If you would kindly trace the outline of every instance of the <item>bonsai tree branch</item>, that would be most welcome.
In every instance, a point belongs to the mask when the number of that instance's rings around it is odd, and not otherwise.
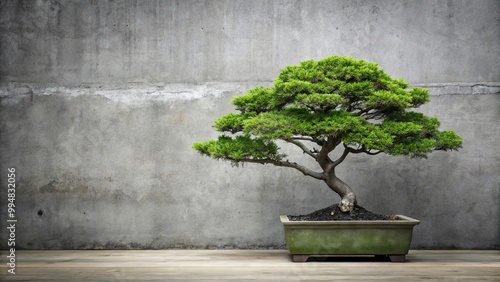
[[[296,140],[290,139],[283,139],[287,142],[295,145],[302,149],[302,151],[306,154],[307,154],[315,159],[317,158],[317,152],[314,152],[316,151],[310,149],[305,145],[301,142]]]
[[[344,150],[342,155],[336,160],[332,163],[333,167],[335,167],[339,165],[339,164],[343,162],[349,153],[350,152],[350,148],[348,147],[344,144]]]
[[[344,146],[348,152],[355,153],[353,154],[365,153],[369,155],[376,155],[381,153],[384,151],[378,150],[373,151],[371,150],[365,148],[367,147],[363,146],[362,146],[358,149],[351,148],[344,144]]]
[[[332,160],[329,158],[328,154],[335,149],[335,147],[339,144],[341,140],[338,138],[334,138],[333,136],[329,136],[323,145],[319,152],[317,156],[317,160],[322,169],[327,173],[334,168]]]
[[[249,158],[237,159],[227,158],[225,159],[230,160],[237,163],[242,162],[248,163],[271,164],[277,166],[293,168],[301,172],[305,175],[315,178],[315,179],[324,180],[326,179],[325,174],[321,172],[316,172],[303,166],[298,164],[298,163],[286,161],[279,161],[271,159],[253,159]]]
[[[314,142],[318,142],[318,140],[314,138],[306,136],[293,136],[290,138],[287,139],[294,140],[301,140]]]

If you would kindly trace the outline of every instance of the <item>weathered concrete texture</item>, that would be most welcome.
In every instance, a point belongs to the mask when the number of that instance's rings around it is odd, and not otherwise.
[[[230,164],[199,156],[190,146],[195,141],[216,137],[211,125],[218,116],[233,110],[229,100],[233,96],[244,92],[252,85],[230,84],[191,87],[193,93],[204,87],[211,90],[196,99],[151,100],[150,94],[125,93],[119,101],[105,96],[115,88],[95,88],[100,94],[82,93],[80,88],[59,88],[50,94],[52,87],[43,88],[39,85],[16,84],[15,89],[31,89],[24,94],[20,91],[14,95],[2,94],[0,112],[0,171],[6,172],[7,167],[15,167],[19,174],[16,199],[18,223],[17,243],[20,248],[161,248],[184,247],[243,248],[282,247],[284,242],[279,215],[306,213],[331,204],[339,200],[323,183],[284,168],[248,164],[243,168],[232,168]],[[500,155],[495,147],[500,136],[499,119],[500,94],[489,93],[500,87],[491,85],[485,94],[467,95],[451,95],[452,87],[439,87],[439,95],[433,95],[431,103],[422,108],[425,113],[440,118],[443,128],[457,131],[466,140],[461,152],[436,152],[427,160],[412,160],[404,157],[370,156],[350,156],[338,172],[358,192],[360,203],[370,210],[383,213],[399,213],[420,219],[422,223],[415,228],[414,248],[498,248],[500,161]],[[290,150],[291,157],[298,160],[304,157],[298,152]],[[0,221],[6,222],[6,210],[2,207]],[[7,173],[0,173],[3,192]],[[2,247],[6,244],[6,233],[1,234]]]
[[[500,2],[495,0],[467,1],[402,1],[398,0],[372,1],[287,0],[273,1],[220,0],[214,1],[146,1],[130,0],[108,1],[61,1],[1,0],[0,5],[0,81],[43,82],[66,84],[138,82],[161,83],[220,81],[268,81],[276,77],[280,68],[310,58],[320,58],[330,55],[349,55],[380,63],[383,68],[414,83],[491,81],[498,81],[500,77],[500,52],[498,47],[500,35]]]
[[[26,248],[110,248],[133,247],[158,248],[162,247],[237,246],[273,246],[282,239],[276,224],[270,217],[278,216],[284,200],[277,200],[276,189],[281,184],[272,176],[264,173],[268,168],[251,169],[245,174],[229,165],[200,157],[191,147],[194,141],[215,136],[211,124],[217,115],[231,110],[229,98],[240,91],[235,90],[218,98],[202,98],[190,102],[183,100],[128,104],[97,95],[81,95],[72,97],[55,92],[50,95],[36,93],[3,98],[1,112],[1,170],[13,165],[18,170],[17,216],[20,220],[18,232],[18,246]],[[2,220],[7,216],[2,208]],[[1,175],[4,184],[6,174]]]
[[[211,126],[215,119],[234,110],[230,98],[258,85],[269,85],[283,67],[311,58],[321,58],[328,55],[348,55],[378,62],[390,74],[430,88],[433,101],[420,110],[442,119],[442,128],[456,131],[465,138],[463,151],[449,153],[437,152],[426,161],[384,156],[350,156],[339,173],[357,192],[362,205],[375,212],[404,214],[422,220],[415,229],[414,248],[499,248],[500,155],[498,150],[500,110],[500,48],[500,1],[284,1],[179,1],[0,1],[0,221],[6,223],[6,180],[8,166],[17,169],[16,215],[17,219],[16,242],[18,248],[234,248],[272,248],[285,246],[279,215],[310,212],[338,201],[337,197],[322,183],[289,169],[249,164],[241,168],[200,156],[191,148],[192,142],[214,138],[216,133]],[[0,232],[0,247],[7,247],[7,232]],[[304,157],[285,147],[296,158]]]

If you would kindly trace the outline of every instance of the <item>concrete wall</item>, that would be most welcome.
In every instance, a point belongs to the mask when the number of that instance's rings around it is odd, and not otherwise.
[[[211,125],[216,118],[234,110],[229,99],[257,85],[269,85],[283,67],[307,59],[337,54],[377,61],[389,74],[431,89],[431,102],[420,109],[427,114],[440,118],[443,128],[457,131],[465,140],[464,148],[458,153],[436,152],[426,160],[381,156],[351,156],[338,173],[357,191],[361,205],[376,212],[405,214],[420,219],[422,223],[415,229],[413,248],[499,248],[500,227],[500,154],[498,150],[500,110],[500,3],[496,1],[40,1],[2,1],[0,5],[0,222],[6,223],[7,168],[15,166],[17,173],[16,207],[18,248],[268,248],[283,247],[284,243],[279,215],[311,212],[339,200],[324,184],[288,169],[248,164],[241,168],[199,156],[191,148],[192,142],[216,137]],[[0,246],[7,247],[7,233],[1,232]]]
[[[202,83],[209,81],[271,81],[278,73],[279,69],[305,59],[320,58],[333,54],[353,56],[379,62],[389,73],[410,79],[412,83],[498,81],[499,74],[498,41],[498,12],[500,4],[496,1],[311,1],[244,1],[221,0],[209,1],[5,1],[1,2],[1,16],[0,20],[2,44],[0,75],[3,81],[44,82],[68,84],[97,83],[128,83],[132,82],[165,83],[179,82]]]

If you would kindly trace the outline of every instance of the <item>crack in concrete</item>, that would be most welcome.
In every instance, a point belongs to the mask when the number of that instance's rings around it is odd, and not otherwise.
[[[97,96],[102,96],[107,98],[112,101],[128,104],[133,104],[145,101],[189,101],[204,98],[221,98],[225,93],[232,92],[240,93],[246,89],[259,85],[270,86],[272,82],[261,82],[208,82],[204,84],[168,84],[160,85],[138,84],[104,85],[91,85],[65,86],[54,84],[20,83],[4,83],[0,84],[0,98],[9,98],[20,97],[30,95],[32,100],[34,96],[43,96],[57,94],[73,97],[84,95]],[[441,83],[415,84],[411,86],[425,88],[429,89],[430,94],[435,96],[444,95],[463,95],[496,94],[500,94],[500,82],[469,82],[467,83],[461,82],[455,83]]]

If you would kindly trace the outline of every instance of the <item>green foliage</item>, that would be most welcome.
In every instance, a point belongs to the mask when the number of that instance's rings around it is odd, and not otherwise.
[[[438,150],[457,150],[462,147],[463,140],[459,135],[452,131],[447,130],[445,131],[436,133],[436,140],[435,149]]]
[[[285,156],[278,153],[279,147],[272,141],[260,138],[253,138],[248,135],[239,135],[234,138],[223,135],[224,136],[219,136],[217,140],[211,140],[203,142],[197,142],[193,144],[193,148],[200,152],[201,154],[209,156],[216,159],[222,159],[220,158],[229,159],[235,161],[246,158],[263,159],[267,159],[279,161]]]
[[[346,132],[352,131],[361,126],[365,122],[363,118],[350,114],[344,111],[333,111],[328,114],[322,113],[315,113],[302,109],[290,108],[279,111],[275,111],[263,113],[253,118],[245,120],[243,124],[244,131],[254,135],[269,139],[287,139],[293,136],[310,136],[316,138],[325,138],[331,135],[340,137]]]
[[[409,88],[409,84],[402,79],[393,79],[374,63],[347,57],[333,56],[318,61],[312,60],[304,61],[297,65],[284,67],[272,87],[259,87],[249,90],[247,94],[233,98],[232,102],[241,113],[232,113],[219,118],[214,125],[217,131],[238,134],[233,138],[225,135],[216,140],[195,143],[193,147],[201,153],[216,158],[223,158],[231,160],[260,159],[280,160],[283,156],[278,153],[279,149],[272,140],[280,139],[285,140],[296,137],[308,138],[316,141],[320,145],[328,138],[333,138],[360,152],[372,153],[378,151],[393,155],[408,155],[412,157],[424,157],[433,150],[455,150],[461,147],[463,140],[453,131],[438,131],[439,120],[407,109],[418,107],[429,100],[428,90],[420,88]]]
[[[273,94],[272,89],[268,88],[261,87],[257,87],[250,90],[246,95],[240,96],[233,98],[232,103],[237,106],[237,110],[239,110],[243,112],[250,111],[256,112],[260,112],[272,109],[273,105]]]
[[[342,138],[344,143],[356,147],[363,147],[367,150],[377,150],[382,151],[386,150],[393,142],[394,137],[383,129],[379,124],[366,123],[361,127],[346,133],[344,137]]]
[[[304,94],[300,94],[296,96],[296,102],[294,106],[298,107],[298,108],[302,107],[308,109],[312,109],[316,112],[324,112],[328,109],[335,108],[343,103],[344,103],[344,99],[338,94],[319,94],[315,93],[310,95]]]
[[[244,121],[256,116],[256,114],[251,112],[249,113],[237,114],[231,113],[216,120],[214,124],[214,126],[218,131],[236,133],[242,131]]]

